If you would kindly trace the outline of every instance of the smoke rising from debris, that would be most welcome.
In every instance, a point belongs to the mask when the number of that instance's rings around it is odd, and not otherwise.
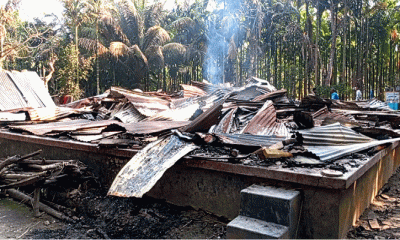
[[[214,2],[210,0],[209,5],[214,3],[215,7],[211,11],[211,17],[207,20],[208,30],[207,37],[208,43],[208,47],[204,64],[204,79],[205,79],[214,84],[220,84],[226,82],[224,78],[224,67],[226,70],[226,63],[228,55],[229,45],[231,38],[238,35],[239,27],[239,16],[242,0],[233,1],[225,0],[223,1],[217,0]]]

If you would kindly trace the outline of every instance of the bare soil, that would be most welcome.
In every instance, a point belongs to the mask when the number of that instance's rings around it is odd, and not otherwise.
[[[0,238],[58,239],[105,239],[109,238],[116,239],[159,239],[164,238],[171,239],[184,238],[188,239],[199,238],[224,238],[228,221],[217,217],[200,210],[195,210],[191,208],[179,207],[158,200],[147,198],[140,199],[107,197],[102,191],[89,191],[85,193],[68,200],[70,205],[76,205],[66,214],[73,217],[77,222],[69,224],[55,219],[45,214],[39,218],[35,218],[31,209],[23,204],[6,198],[0,199]]]
[[[399,195],[400,191],[400,169],[397,169],[396,173],[390,178],[388,182],[380,191],[373,201],[369,208],[365,210],[354,226],[350,230],[347,235],[348,238],[354,238],[361,239],[359,238],[376,239],[396,239],[400,238],[400,199]]]

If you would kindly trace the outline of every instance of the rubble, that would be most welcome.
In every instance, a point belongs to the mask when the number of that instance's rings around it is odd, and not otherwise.
[[[376,100],[360,102],[332,101],[314,95],[306,96],[299,102],[289,99],[285,89],[278,90],[267,81],[253,77],[249,79],[244,87],[235,87],[211,84],[206,82],[194,82],[190,85],[183,85],[180,93],[144,92],[113,87],[101,95],[87,98],[61,106],[55,106],[48,98],[48,93],[40,103],[37,97],[42,90],[29,86],[26,79],[32,77],[31,73],[2,73],[2,81],[24,81],[23,90],[28,92],[24,95],[29,102],[39,102],[28,106],[23,102],[19,105],[5,104],[0,115],[0,120],[3,124],[2,131],[10,131],[69,141],[79,141],[94,144],[99,148],[123,148],[140,150],[120,172],[109,191],[109,195],[142,197],[152,187],[167,169],[182,158],[205,159],[216,161],[227,161],[234,164],[250,164],[273,165],[279,162],[281,167],[289,167],[301,165],[310,167],[321,166],[326,169],[337,168],[343,172],[347,171],[345,161],[338,161],[356,153],[368,151],[399,140],[400,114],[381,106],[385,105]],[[130,177],[137,182],[149,183],[133,190],[129,182]],[[24,99],[19,91],[13,91],[10,98]],[[169,155],[163,154],[171,149],[177,150]]]

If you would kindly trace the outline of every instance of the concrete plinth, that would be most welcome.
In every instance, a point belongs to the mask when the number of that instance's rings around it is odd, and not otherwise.
[[[259,184],[290,189],[295,189],[301,193],[302,197],[298,238],[343,238],[350,227],[360,216],[400,164],[400,144],[396,142],[378,153],[357,168],[351,169],[341,177],[335,178],[321,175],[320,169],[284,168],[280,166],[261,167],[204,160],[183,159],[167,171],[157,184],[147,195],[155,198],[164,199],[176,205],[189,206],[200,208],[215,214],[232,220],[239,215],[240,203],[240,191],[254,184]],[[40,156],[49,159],[77,159],[89,165],[105,186],[109,186],[120,168],[135,154],[137,150],[98,149],[96,145],[69,141],[63,141],[0,131],[0,157],[27,154],[40,148],[45,150]]]

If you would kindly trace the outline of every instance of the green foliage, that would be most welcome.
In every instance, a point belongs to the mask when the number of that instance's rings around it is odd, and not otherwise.
[[[79,99],[82,95],[83,91],[81,87],[81,82],[87,80],[88,75],[92,69],[91,64],[91,59],[85,59],[80,57],[76,47],[73,43],[69,43],[59,54],[59,60],[57,63],[57,68],[56,79],[60,86],[59,94],[64,95],[72,95],[75,99]],[[75,68],[78,66],[78,69]]]

